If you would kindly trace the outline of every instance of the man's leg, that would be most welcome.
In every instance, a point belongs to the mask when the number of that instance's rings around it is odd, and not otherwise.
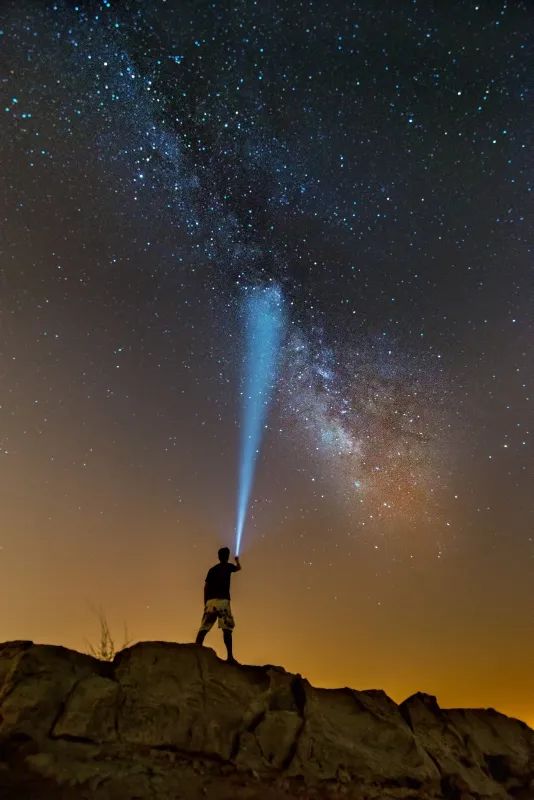
[[[224,643],[226,647],[227,653],[227,661],[230,663],[236,663],[233,654],[233,646],[232,631],[228,630],[223,630],[223,637]]]
[[[227,652],[227,661],[230,663],[236,663],[233,654],[233,641],[232,636],[235,623],[231,610],[229,601],[221,611],[219,617],[219,623],[223,631],[223,639]]]
[[[202,645],[207,634],[211,629],[217,618],[217,613],[214,609],[209,609],[207,603],[206,605],[200,627],[195,642],[197,644]]]

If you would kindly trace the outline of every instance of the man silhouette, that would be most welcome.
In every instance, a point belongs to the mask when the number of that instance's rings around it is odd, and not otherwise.
[[[235,564],[229,563],[230,550],[227,546],[218,550],[219,563],[212,567],[207,574],[204,589],[204,599],[205,607],[200,628],[196,638],[196,643],[202,645],[206,635],[211,629],[214,623],[218,618],[218,626],[223,630],[223,638],[227,653],[227,662],[232,663],[237,663],[233,656],[232,643],[232,635],[235,624],[230,605],[230,582],[232,573],[241,570],[241,566],[238,555],[235,559]]]

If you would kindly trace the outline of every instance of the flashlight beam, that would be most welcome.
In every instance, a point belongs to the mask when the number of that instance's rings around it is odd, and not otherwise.
[[[241,426],[239,480],[237,498],[237,511],[235,549],[239,555],[243,532],[248,512],[256,464],[259,453],[264,426],[276,379],[279,352],[284,320],[282,297],[279,287],[256,287],[247,291],[243,304],[246,344],[243,379],[242,422]]]

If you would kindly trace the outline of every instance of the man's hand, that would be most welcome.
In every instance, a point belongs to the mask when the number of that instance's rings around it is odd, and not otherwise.
[[[239,556],[236,555],[235,558],[236,565],[238,570],[240,570],[242,569],[240,561]]]

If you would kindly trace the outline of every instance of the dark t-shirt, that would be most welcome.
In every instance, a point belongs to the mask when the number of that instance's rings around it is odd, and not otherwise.
[[[230,599],[230,584],[231,574],[237,570],[236,565],[229,563],[218,563],[209,570],[206,577],[206,592],[205,599]]]

